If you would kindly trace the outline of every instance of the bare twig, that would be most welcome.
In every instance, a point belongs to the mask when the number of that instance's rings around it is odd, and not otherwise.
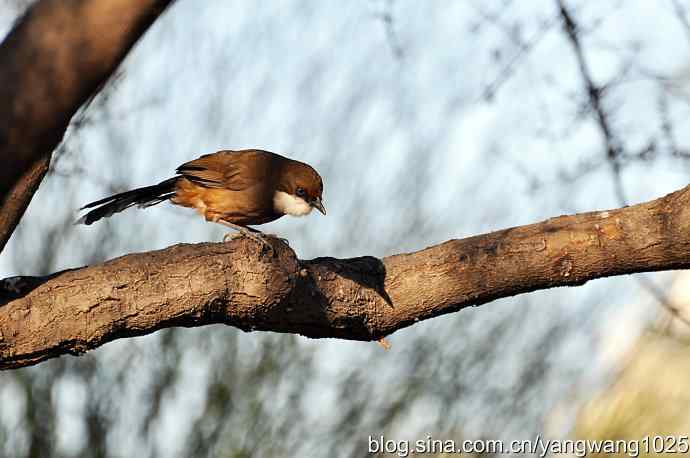
[[[377,14],[377,16],[383,23],[387,41],[392,51],[394,57],[398,60],[402,60],[404,57],[404,52],[397,34],[395,28],[393,13],[394,4],[394,0],[384,0],[384,5],[381,13]]]
[[[653,141],[635,155],[626,152],[613,130],[607,113],[604,107],[603,98],[608,85],[599,86],[593,81],[580,38],[578,25],[563,0],[556,0],[562,20],[564,30],[573,49],[588,98],[589,105],[595,114],[595,118],[603,139],[607,161],[610,165],[614,181],[615,193],[620,205],[627,205],[622,179],[621,168],[623,157],[630,157],[643,158],[654,151],[655,146]],[[639,283],[653,295],[659,302],[665,308],[675,317],[687,324],[690,324],[687,319],[680,315],[678,307],[671,303],[670,299],[649,279],[640,279]],[[672,138],[668,126],[666,126],[667,138]],[[621,74],[627,74],[630,66],[626,66]]]
[[[556,0],[562,21],[563,28],[574,52],[590,106],[595,114],[595,118],[603,139],[607,159],[610,165],[614,180],[614,187],[615,193],[621,205],[627,204],[622,182],[620,156],[621,146],[613,131],[607,114],[604,108],[603,99],[604,86],[600,86],[595,83],[584,55],[583,47],[580,40],[578,26],[563,0]]]
[[[689,42],[690,42],[690,21],[687,8],[678,0],[670,0],[679,21],[683,27],[684,31]]]
[[[551,18],[540,22],[540,26],[536,32],[526,39],[517,34],[513,28],[506,26],[499,15],[489,12],[482,6],[470,3],[484,21],[495,26],[504,33],[517,49],[511,56],[504,60],[503,64],[497,75],[489,83],[484,86],[481,96],[483,100],[492,100],[501,88],[510,78],[514,74],[519,63],[525,60],[532,51],[558,22],[558,17]]]

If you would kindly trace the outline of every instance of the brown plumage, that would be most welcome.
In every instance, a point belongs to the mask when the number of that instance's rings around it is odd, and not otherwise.
[[[206,155],[182,165],[176,171],[178,175],[155,185],[136,189],[111,196],[86,205],[81,209],[94,208],[77,221],[86,225],[135,205],[144,208],[168,200],[174,204],[195,209],[208,221],[221,223],[239,230],[247,236],[246,226],[263,224],[277,219],[286,214],[301,216],[315,208],[325,214],[322,202],[323,185],[320,175],[309,165],[264,150],[251,150],[231,151],[227,150]]]

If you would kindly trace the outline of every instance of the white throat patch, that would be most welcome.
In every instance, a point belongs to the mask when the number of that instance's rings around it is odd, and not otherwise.
[[[311,212],[312,208],[305,200],[282,191],[278,191],[274,193],[273,201],[273,205],[276,212],[296,216],[303,216],[308,214]]]

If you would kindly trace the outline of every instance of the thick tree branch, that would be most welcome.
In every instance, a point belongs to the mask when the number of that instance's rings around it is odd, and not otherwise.
[[[56,273],[47,278],[17,277],[1,282],[4,291],[0,305],[0,368],[16,368],[68,353],[76,355],[118,338],[150,333],[164,327],[225,323],[246,330],[262,330],[358,340],[374,340],[425,319],[505,297],[550,287],[580,285],[592,279],[616,275],[690,267],[690,186],[659,199],[632,207],[553,218],[534,224],[448,242],[417,252],[378,259],[370,257],[351,259],[320,258],[307,261],[298,260],[291,249],[274,239],[275,256],[260,252],[260,247],[250,240],[239,239],[223,244],[178,245],[159,251],[129,255],[98,265]]]
[[[3,103],[0,113],[0,159],[3,165],[0,169],[0,251],[8,240],[41,181],[44,167],[50,160],[50,154],[60,142],[70,120],[77,110],[98,91],[138,39],[165,8],[171,0],[42,0],[29,9],[0,45],[0,99]]]

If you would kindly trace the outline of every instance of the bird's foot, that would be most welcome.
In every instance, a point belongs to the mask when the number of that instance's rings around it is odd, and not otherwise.
[[[280,237],[276,234],[269,234],[256,231],[258,232],[251,232],[252,235],[256,234],[260,237],[269,237],[274,238],[280,241],[289,247],[290,245],[288,239]],[[230,241],[236,238],[244,236],[245,234],[238,232],[233,232],[229,233],[226,233],[223,238],[223,241],[226,242]],[[262,241],[267,243],[263,238]]]
[[[274,253],[274,249],[270,242],[265,239],[266,235],[261,232],[253,232],[245,228],[241,228],[243,229],[238,229],[238,232],[225,234],[223,238],[223,242],[227,242],[239,237],[246,237],[251,239],[258,243],[263,249],[261,250],[266,249],[268,253],[272,256]]]
[[[220,223],[239,232],[233,233],[225,234],[222,241],[227,242],[238,236],[245,236],[255,241],[261,245],[263,251],[264,247],[272,257],[274,253],[273,247],[265,238],[265,236],[262,232],[221,219],[214,219],[214,222]]]

